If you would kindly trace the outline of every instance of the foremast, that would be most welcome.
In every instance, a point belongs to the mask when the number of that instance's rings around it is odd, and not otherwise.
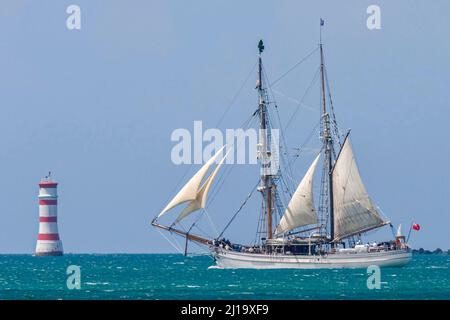
[[[270,126],[268,118],[267,102],[267,97],[268,97],[264,83],[262,60],[262,53],[264,49],[264,45],[262,40],[260,40],[258,46],[259,53],[258,60],[258,77],[256,89],[257,89],[258,93],[259,137],[258,152],[258,158],[260,162],[260,185],[258,189],[262,195],[262,200],[263,216],[267,225],[266,234],[266,239],[271,239],[273,235],[273,192],[274,186],[271,164],[271,143]]]

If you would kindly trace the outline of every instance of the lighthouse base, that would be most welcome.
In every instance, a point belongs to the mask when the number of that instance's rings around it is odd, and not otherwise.
[[[36,247],[36,250],[35,255],[38,256],[59,256],[63,255],[63,251],[62,242],[59,240],[54,241],[38,240]]]

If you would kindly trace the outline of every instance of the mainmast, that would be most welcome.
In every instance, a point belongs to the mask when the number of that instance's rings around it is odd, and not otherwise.
[[[270,142],[270,136],[268,130],[267,100],[266,102],[267,95],[266,90],[263,85],[263,79],[262,60],[261,55],[264,49],[264,45],[262,40],[260,40],[258,46],[259,51],[258,64],[258,80],[256,89],[258,90],[259,102],[259,109],[260,131],[259,136],[260,136],[258,157],[260,158],[261,168],[261,182],[258,190],[262,193],[263,203],[262,207],[265,208],[265,212],[267,225],[267,239],[271,239],[273,234],[272,227],[272,190],[273,184],[271,172],[271,163],[270,158],[271,152],[269,148]]]
[[[326,105],[325,82],[324,57],[323,52],[323,48],[321,36],[321,31],[320,33],[320,61],[321,83],[322,111],[322,127],[321,138],[323,143],[324,157],[324,168],[323,172],[324,176],[322,180],[322,198],[323,203],[321,204],[322,208],[322,214],[326,213],[329,218],[330,227],[329,234],[332,241],[334,238],[334,219],[333,196],[332,168],[333,164],[332,161],[333,141],[330,128],[330,117]],[[321,18],[320,23],[320,29],[324,25],[324,21]]]

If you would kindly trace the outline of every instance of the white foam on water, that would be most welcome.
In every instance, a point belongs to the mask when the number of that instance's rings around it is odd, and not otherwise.
[[[210,266],[207,268],[208,270],[213,269],[224,269],[222,267],[215,265],[211,265],[213,266]]]
[[[111,283],[107,282],[85,282],[86,285],[93,285],[91,286],[100,285],[108,285]]]

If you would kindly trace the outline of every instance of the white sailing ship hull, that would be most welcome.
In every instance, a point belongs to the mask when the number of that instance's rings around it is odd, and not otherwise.
[[[270,255],[266,254],[244,253],[226,250],[218,248],[212,248],[212,253],[217,265],[222,268],[231,268],[236,269],[240,268],[255,269],[326,269],[349,268],[366,268],[372,265],[376,265],[380,267],[401,267],[407,264],[411,259],[413,254],[408,250],[399,250],[375,252],[353,253],[341,253],[329,254],[321,256],[295,255],[286,255],[276,254]]]

